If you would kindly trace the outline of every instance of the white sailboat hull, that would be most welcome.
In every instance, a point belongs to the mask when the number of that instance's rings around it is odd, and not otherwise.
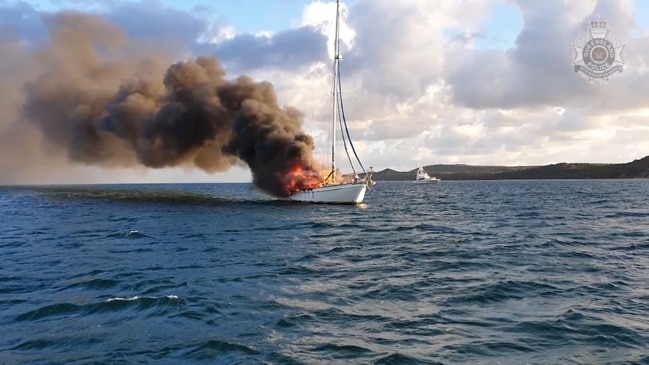
[[[344,204],[360,204],[363,200],[368,186],[364,183],[350,183],[348,184],[342,184],[328,185],[323,187],[295,192],[289,198],[290,200],[295,201],[317,203]]]

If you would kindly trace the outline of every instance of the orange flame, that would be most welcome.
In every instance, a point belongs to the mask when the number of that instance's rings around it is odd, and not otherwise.
[[[323,177],[318,172],[305,168],[301,163],[297,163],[288,169],[283,178],[284,188],[287,196],[299,190],[319,188],[323,186],[325,182]]]
[[[331,170],[327,169],[320,169],[319,171],[319,175],[322,181],[326,184],[332,184],[336,181],[340,182],[342,179],[342,175],[339,169],[335,169],[335,177],[331,172]]]

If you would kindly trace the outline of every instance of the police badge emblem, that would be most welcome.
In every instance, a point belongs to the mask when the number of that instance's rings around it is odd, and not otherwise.
[[[580,74],[592,84],[607,84],[610,80],[608,78],[618,72],[622,73],[624,64],[623,55],[624,44],[620,44],[619,40],[615,37],[609,29],[606,21],[599,18],[590,22],[590,29],[581,35],[573,44],[573,59],[574,71]]]

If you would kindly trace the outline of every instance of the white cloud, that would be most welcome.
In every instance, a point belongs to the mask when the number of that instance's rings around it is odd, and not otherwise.
[[[323,35],[327,37],[328,53],[331,59],[333,56],[333,44],[335,29],[336,2],[323,2],[317,1],[307,5],[303,10],[301,26],[312,26],[317,28]],[[340,28],[339,32],[341,44],[341,54],[344,54],[344,48],[349,49],[353,47],[353,43],[355,36],[355,31],[349,25],[347,21],[348,15],[348,7],[343,3],[340,8]]]
[[[392,2],[359,0],[350,10],[348,21],[356,33],[351,51],[356,72],[352,75],[359,78],[357,108],[348,107],[353,125],[375,148],[368,158],[376,166],[391,167],[410,163],[412,167],[428,153],[428,163],[453,162],[496,164],[535,164],[562,161],[627,161],[649,153],[645,129],[638,125],[642,118],[649,118],[645,111],[637,112],[646,102],[648,41],[644,39],[629,39],[627,48],[628,68],[610,84],[597,89],[573,73],[569,57],[570,46],[575,34],[582,31],[586,21],[596,12],[605,13],[618,36],[628,35],[633,23],[632,1],[536,2],[517,1],[524,19],[524,26],[513,49],[475,49],[469,43],[459,43],[444,36],[447,29],[465,29],[465,36],[475,37],[488,9],[497,2],[437,2],[413,1],[396,4]],[[632,144],[618,136],[631,136],[629,129],[638,132],[638,139]]]
[[[213,24],[209,23],[207,28],[204,34],[198,38],[199,43],[216,44],[227,41],[232,40],[236,36],[236,32],[233,26],[228,24],[222,25]]]

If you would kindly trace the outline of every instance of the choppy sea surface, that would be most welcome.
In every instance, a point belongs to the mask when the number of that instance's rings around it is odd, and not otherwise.
[[[590,180],[582,181],[448,181],[426,186],[403,182],[378,182],[361,206],[333,206],[271,201],[247,184],[120,185],[0,187],[0,364],[203,364],[649,364],[649,180]]]

